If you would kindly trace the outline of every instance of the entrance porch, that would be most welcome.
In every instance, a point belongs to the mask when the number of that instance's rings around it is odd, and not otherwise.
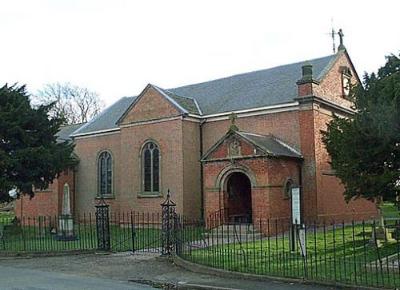
[[[289,219],[291,215],[291,200],[289,187],[299,183],[302,156],[288,145],[270,135],[266,136],[231,130],[210,149],[202,159],[204,171],[204,215],[208,228],[214,228],[222,225],[237,224],[253,224],[256,229],[260,222],[265,222],[270,219]]]

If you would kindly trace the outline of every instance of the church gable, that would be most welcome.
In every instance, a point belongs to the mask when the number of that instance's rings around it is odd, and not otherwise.
[[[176,116],[181,115],[186,112],[183,111],[177,103],[167,97],[162,90],[152,85],[148,85],[132,104],[126,111],[122,116],[118,122],[121,125],[133,123],[142,121],[155,120],[163,118]]]
[[[204,155],[203,160],[204,161],[223,159],[240,158],[254,156],[265,155],[265,152],[260,148],[259,148],[233,131],[230,131],[220,140]]]
[[[241,158],[259,157],[263,156],[268,157],[279,157],[301,159],[303,158],[300,152],[275,137],[271,135],[261,135],[238,131],[230,129],[226,135],[222,138],[213,146],[209,149],[207,153],[203,156],[202,161],[212,161],[228,159]]]
[[[336,60],[332,65],[323,78],[320,83],[315,90],[315,94],[331,101],[345,107],[350,107],[351,103],[349,100],[349,95],[350,87],[359,84],[360,80],[358,75],[346,50],[338,51],[338,56]]]

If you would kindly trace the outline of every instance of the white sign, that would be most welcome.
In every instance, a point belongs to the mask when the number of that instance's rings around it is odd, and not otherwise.
[[[306,244],[305,229],[303,228],[301,229],[299,229],[298,233],[299,243],[301,251],[302,256],[305,257],[307,254]]]
[[[292,223],[295,224],[300,224],[300,189],[299,187],[295,187],[291,189],[292,205]]]

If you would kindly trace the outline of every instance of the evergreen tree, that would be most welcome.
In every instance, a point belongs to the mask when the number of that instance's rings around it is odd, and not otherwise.
[[[400,187],[400,60],[397,56],[391,55],[384,66],[379,69],[377,74],[365,74],[362,85],[352,88],[351,97],[354,102],[354,108],[356,112],[352,118],[344,118],[335,116],[328,126],[327,131],[323,132],[323,141],[331,157],[331,165],[344,185],[346,201],[354,198],[363,197],[376,202],[378,206],[384,201],[394,201],[398,195]]]
[[[33,108],[24,86],[19,87],[4,85],[0,90],[0,200],[6,200],[10,198],[9,191],[14,190],[19,194],[23,194],[34,195],[33,188],[38,189],[45,189],[60,172],[76,163],[72,156],[73,148],[73,144],[63,143],[57,143],[55,134],[57,133],[63,120],[58,118],[50,118],[49,113],[53,104]]]

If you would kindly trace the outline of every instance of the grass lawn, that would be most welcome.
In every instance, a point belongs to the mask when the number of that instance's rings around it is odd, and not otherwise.
[[[82,226],[78,224],[74,226],[74,230],[76,239],[71,241],[66,241],[58,240],[56,234],[51,234],[47,227],[42,230],[36,226],[9,226],[4,229],[4,234],[3,239],[0,239],[0,251],[11,252],[50,252],[59,251],[82,250],[90,250],[97,249],[97,236],[95,224]],[[127,251],[147,249],[160,247],[161,243],[161,232],[159,228],[151,228],[153,227],[134,229],[134,236],[131,229],[117,226],[110,226],[110,242],[112,251]]]
[[[7,252],[51,252],[81,250],[93,250],[98,248],[96,224],[86,222],[85,225],[77,224],[74,225],[74,231],[76,239],[69,241],[65,241],[57,239],[57,235],[50,232],[50,226],[39,228],[37,222],[34,223],[29,221],[23,226],[16,226],[11,224],[12,217],[7,222],[2,224],[7,226],[3,230],[3,237],[0,241],[0,255],[2,251]],[[139,227],[132,229],[128,223],[128,225],[110,225],[110,240],[111,250],[116,252],[137,250],[158,251],[162,245],[162,233],[159,224],[143,224]],[[196,240],[200,238],[198,229],[194,229],[190,236],[191,238]]]
[[[368,244],[372,234],[372,226],[359,224],[354,226],[349,225],[343,226],[309,229],[306,234],[306,255],[304,259],[298,243],[294,252],[290,250],[290,240],[288,234],[263,239],[256,241],[251,241],[251,237],[247,242],[240,243],[236,241],[232,243],[216,245],[207,248],[199,249],[195,247],[183,247],[182,256],[191,261],[214,267],[235,271],[275,276],[302,278],[324,281],[338,281],[351,284],[389,287],[400,286],[400,273],[398,269],[394,274],[390,267],[395,262],[387,262],[387,257],[395,254],[399,260],[400,250],[399,241],[392,241],[384,244],[378,249]],[[382,268],[378,260],[382,260]]]
[[[383,207],[382,205],[383,212],[383,216],[386,218],[395,218],[400,219],[400,211],[398,207],[395,204],[387,202],[388,203],[384,203]]]
[[[6,220],[13,219],[15,216],[14,212],[1,212],[0,210],[0,222],[1,224],[3,220]]]

